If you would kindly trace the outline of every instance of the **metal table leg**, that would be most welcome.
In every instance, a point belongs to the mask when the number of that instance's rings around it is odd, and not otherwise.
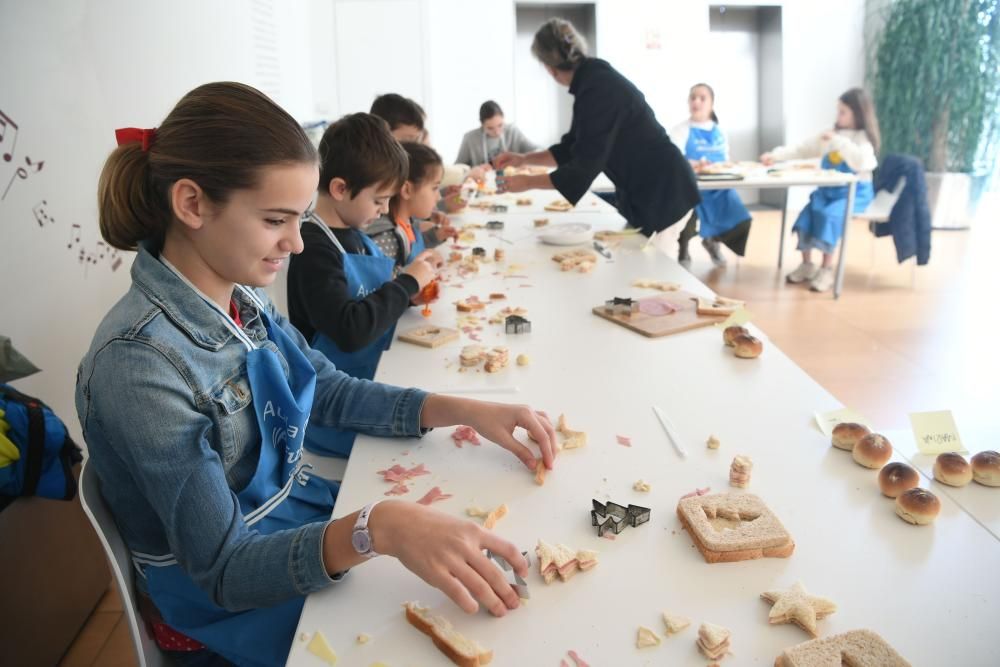
[[[834,289],[834,298],[838,300],[841,293],[843,281],[845,256],[848,232],[851,221],[853,217],[853,211],[857,181],[852,181],[848,186],[848,192],[845,211],[843,232],[840,242],[840,247]]]
[[[785,242],[786,230],[787,202],[788,200],[788,188],[783,188],[784,196],[781,213],[781,229],[779,243],[779,250],[778,265],[779,271],[783,266],[784,246]]]

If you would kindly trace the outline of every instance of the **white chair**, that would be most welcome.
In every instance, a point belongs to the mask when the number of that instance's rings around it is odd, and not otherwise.
[[[905,176],[901,176],[895,186],[890,190],[883,189],[876,192],[874,198],[863,212],[855,214],[854,218],[867,222],[872,237],[871,256],[871,263],[869,271],[869,282],[871,282],[876,262],[876,243],[875,228],[876,224],[888,221],[892,210],[902,194],[907,182]],[[916,260],[914,259],[911,268],[911,288],[915,288],[916,282]]]
[[[83,509],[94,527],[108,557],[113,575],[122,598],[124,611],[135,648],[139,667],[169,667],[172,663],[160,650],[138,610],[136,592],[134,584],[134,568],[129,550],[123,540],[114,519],[101,494],[100,485],[96,472],[87,459],[83,465],[79,483],[79,493]]]

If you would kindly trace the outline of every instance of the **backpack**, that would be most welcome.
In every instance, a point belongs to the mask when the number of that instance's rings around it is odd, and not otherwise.
[[[15,497],[35,495],[55,499],[70,500],[76,496],[77,484],[71,467],[82,460],[81,450],[71,438],[63,422],[40,400],[26,395],[5,384],[0,384],[0,443],[0,509],[6,507]]]

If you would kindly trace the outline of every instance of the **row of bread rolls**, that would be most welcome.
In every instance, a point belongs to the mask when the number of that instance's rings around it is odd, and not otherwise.
[[[942,483],[952,486],[961,487],[973,481],[986,486],[995,487],[1000,487],[1000,452],[986,450],[978,453],[971,458],[971,463],[960,454],[956,452],[941,453],[936,459],[933,471],[935,479]]]
[[[881,435],[870,431],[866,426],[855,423],[841,423],[834,428],[830,443],[837,448],[851,451],[855,462],[864,467],[872,469],[880,469],[878,481],[882,494],[895,500],[895,513],[903,520],[914,525],[926,525],[932,523],[940,511],[940,502],[934,494],[919,487],[920,476],[913,467],[901,462],[888,463],[892,455],[892,446],[888,439]]]

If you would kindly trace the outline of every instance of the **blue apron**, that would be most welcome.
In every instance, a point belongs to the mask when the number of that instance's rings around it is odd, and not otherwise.
[[[265,535],[319,521],[329,521],[337,490],[325,481],[308,473],[309,465],[301,462],[303,440],[314,397],[316,373],[309,361],[284,332],[272,322],[265,307],[251,290],[239,287],[257,306],[271,341],[286,360],[289,369],[287,379],[278,356],[272,349],[257,348],[253,342],[217,304],[213,303],[163,259],[164,264],[188,284],[217,311],[233,334],[247,347],[246,365],[261,441],[257,469],[247,486],[237,493],[241,513],[249,529]],[[140,575],[146,578],[148,592],[164,620],[169,626],[202,643],[231,662],[252,667],[284,664],[292,642],[304,602],[304,596],[271,607],[232,612],[219,607],[191,579],[178,564],[174,554],[153,555],[132,551],[132,558]]]
[[[843,234],[844,217],[849,186],[819,187],[811,194],[808,204],[800,213],[793,227],[793,231],[820,242],[817,246],[824,253],[832,253]],[[858,213],[866,209],[873,198],[874,192],[871,181],[859,181],[856,185],[854,208],[853,212]],[[834,170],[845,173],[855,173],[837,151],[833,151],[824,155],[821,162],[821,168]]]
[[[732,229],[741,223],[751,219],[751,215],[735,191],[731,189],[723,190],[707,190],[701,192],[701,203],[695,207],[700,223],[699,234],[704,238],[711,238],[719,236]],[[705,159],[713,163],[725,161],[725,139],[717,124],[710,129],[690,127],[684,155],[689,159],[696,160]]]
[[[349,292],[354,298],[361,299],[393,279],[395,262],[392,258],[386,257],[366,234],[359,234],[369,254],[365,255],[348,253],[327,225],[312,212],[306,219],[323,229],[331,243],[343,254],[345,275]],[[318,331],[310,342],[313,348],[323,353],[341,371],[355,378],[373,380],[382,353],[389,348],[395,330],[394,326],[361,350],[349,353],[340,349],[333,340]],[[309,430],[305,445],[308,450],[319,454],[343,457],[349,456],[356,435],[355,431],[313,425]]]

